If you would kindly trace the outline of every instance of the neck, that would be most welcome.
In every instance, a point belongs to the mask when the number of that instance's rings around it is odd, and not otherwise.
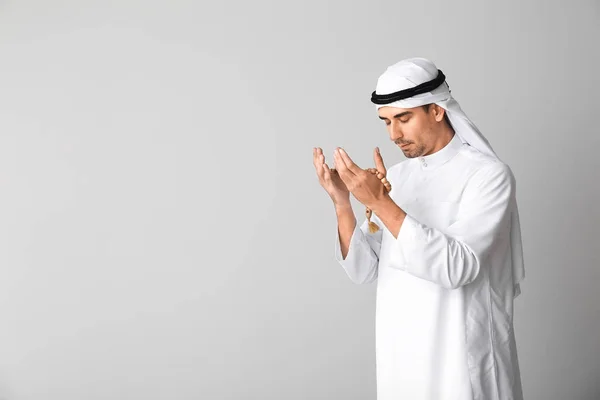
[[[424,155],[424,156],[436,153],[437,152],[447,146],[453,138],[455,134],[454,129],[446,124],[444,124],[437,136],[438,138],[435,143],[432,149]]]

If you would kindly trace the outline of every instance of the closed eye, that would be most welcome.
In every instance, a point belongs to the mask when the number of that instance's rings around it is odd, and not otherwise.
[[[398,120],[403,123],[404,123],[408,122],[413,114],[411,111],[406,111],[393,116],[393,118]],[[386,125],[389,125],[390,123],[389,119],[379,116],[380,119],[385,121]],[[406,119],[401,119],[403,117]]]
[[[400,119],[398,119],[401,123],[405,123],[409,122],[410,118],[408,118],[404,120]],[[385,122],[386,125],[390,125],[391,122],[390,121],[386,119]]]

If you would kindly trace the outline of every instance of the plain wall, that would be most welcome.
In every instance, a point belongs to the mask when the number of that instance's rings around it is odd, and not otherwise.
[[[354,285],[334,258],[335,213],[330,199],[319,185],[312,162],[312,147],[322,147],[331,166],[333,149],[341,145],[362,168],[373,167],[372,148],[379,146],[388,167],[404,159],[390,139],[369,98],[385,67],[407,57],[429,57],[446,75],[454,96],[516,175],[527,273],[515,305],[515,329],[526,400],[600,400],[600,260],[598,252],[600,217],[599,109],[600,9],[599,1],[426,1],[313,2],[249,1],[0,1],[0,400],[191,399],[375,399],[375,284]],[[364,219],[364,207],[353,199],[358,220]]]

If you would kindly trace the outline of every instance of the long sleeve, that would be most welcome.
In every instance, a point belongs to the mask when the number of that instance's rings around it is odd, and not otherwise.
[[[373,214],[372,221],[378,224],[381,229],[374,233],[370,233],[368,229],[368,222],[366,217],[360,227],[357,223],[351,238],[348,253],[345,259],[342,256],[340,239],[337,225],[335,235],[335,258],[341,265],[352,282],[359,284],[365,284],[374,281],[378,275],[378,264],[382,238],[382,234],[384,226],[380,220]]]
[[[472,176],[463,193],[456,219],[444,232],[424,225],[411,216],[407,215],[394,242],[392,267],[401,269],[413,275],[427,280],[449,289],[453,289],[470,283],[477,277],[483,264],[495,247],[510,240],[509,236],[511,211],[514,203],[515,192],[513,175],[508,166],[500,162],[495,162],[479,170]]]

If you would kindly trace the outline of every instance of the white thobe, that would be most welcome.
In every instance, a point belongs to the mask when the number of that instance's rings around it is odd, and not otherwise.
[[[355,227],[346,258],[342,257],[338,233],[336,228],[335,256],[353,283],[362,284],[377,281],[376,308],[376,366],[377,400],[522,400],[522,391],[513,325],[513,299],[514,293],[510,250],[510,213],[516,205],[514,176],[508,166],[497,159],[484,155],[455,136],[450,143],[435,154],[406,160],[388,168],[387,177],[393,187],[389,195],[407,215],[396,238],[389,231],[374,212],[371,218],[381,229],[375,233],[369,233],[366,219]]]

